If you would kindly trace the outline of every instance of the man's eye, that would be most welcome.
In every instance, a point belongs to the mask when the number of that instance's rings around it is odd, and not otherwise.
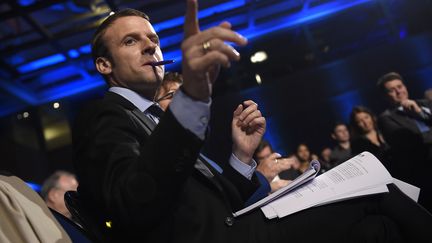
[[[152,42],[158,45],[160,44],[159,38],[152,38]]]
[[[135,39],[131,38],[126,40],[125,41],[125,45],[132,45],[137,41]]]

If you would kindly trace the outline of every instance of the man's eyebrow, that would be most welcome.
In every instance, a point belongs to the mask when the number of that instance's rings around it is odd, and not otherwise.
[[[139,38],[141,34],[139,32],[135,31],[127,33],[121,38],[121,42],[122,42],[128,37],[130,37]],[[147,37],[151,39],[154,38],[156,38],[158,41],[158,43],[160,39],[159,36],[155,33],[149,33],[151,34],[147,34]]]
[[[121,42],[125,41],[123,40],[126,39],[128,37],[139,37],[140,34],[137,32],[128,32],[130,33],[126,33],[121,39]]]

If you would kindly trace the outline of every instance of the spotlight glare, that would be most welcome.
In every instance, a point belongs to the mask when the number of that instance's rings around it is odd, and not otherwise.
[[[22,114],[23,118],[28,118],[29,117],[29,113],[27,112],[23,112],[23,116]]]
[[[54,109],[58,109],[60,106],[61,105],[57,102],[55,102],[54,104],[53,102],[53,107]]]
[[[252,55],[250,59],[252,63],[256,63],[265,61],[267,59],[267,55],[266,52],[262,51],[259,51]]]
[[[263,83],[262,82],[261,78],[259,74],[255,74],[256,82],[259,84]]]

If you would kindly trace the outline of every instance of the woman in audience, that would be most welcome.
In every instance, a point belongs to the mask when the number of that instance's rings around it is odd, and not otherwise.
[[[375,155],[380,161],[384,163],[389,160],[388,155],[389,148],[377,126],[376,117],[371,110],[365,107],[361,106],[357,106],[353,108],[350,116],[351,144],[352,154],[355,155],[360,153],[364,151],[367,151]]]
[[[307,170],[309,166],[311,160],[316,159],[318,159],[318,157],[310,152],[310,151],[307,145],[303,143],[302,143],[297,146],[294,156],[292,157],[297,159],[296,160],[298,164],[290,169],[282,172],[279,175],[280,179],[291,180],[293,180]]]

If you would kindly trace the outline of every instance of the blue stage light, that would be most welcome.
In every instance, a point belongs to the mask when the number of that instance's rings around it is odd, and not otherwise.
[[[20,66],[17,68],[20,73],[27,73],[33,71],[52,65],[65,61],[66,59],[63,54],[57,54],[53,55],[36,60]]]
[[[80,56],[80,54],[77,50],[73,49],[69,50],[68,53],[69,57],[74,58],[76,58]]]
[[[79,93],[98,88],[105,86],[106,84],[102,77],[99,74],[82,79],[70,82],[60,86],[56,86],[50,89],[45,90],[41,93],[41,97],[37,102],[41,104],[61,99],[62,98],[74,95]]]
[[[34,3],[36,1],[34,0],[19,0],[18,3],[22,6],[28,6]]]
[[[238,31],[243,35],[249,39],[251,39],[270,33],[283,29],[303,24],[317,20],[324,17],[329,16],[336,13],[353,7],[364,3],[371,2],[371,0],[358,0],[354,1],[336,1],[325,4],[319,5],[315,7],[306,9],[305,11],[299,11],[298,13],[290,15],[287,17],[282,18],[260,25],[255,25],[246,29]],[[274,11],[270,8],[265,11]]]
[[[41,185],[34,183],[30,182],[26,182],[26,184],[34,190],[34,191],[39,192],[41,191]]]
[[[246,1],[244,0],[237,0],[233,1],[228,1],[230,2],[220,4],[206,9],[200,10],[198,14],[198,18],[200,19],[216,14],[216,13],[228,11],[242,6],[245,5]],[[157,23],[153,26],[157,33],[158,32],[167,29],[182,25],[183,25],[184,21],[184,17],[183,16],[165,21],[158,23]]]
[[[89,44],[87,45],[82,46],[79,48],[79,52],[83,54],[90,54],[91,52],[91,45]]]

